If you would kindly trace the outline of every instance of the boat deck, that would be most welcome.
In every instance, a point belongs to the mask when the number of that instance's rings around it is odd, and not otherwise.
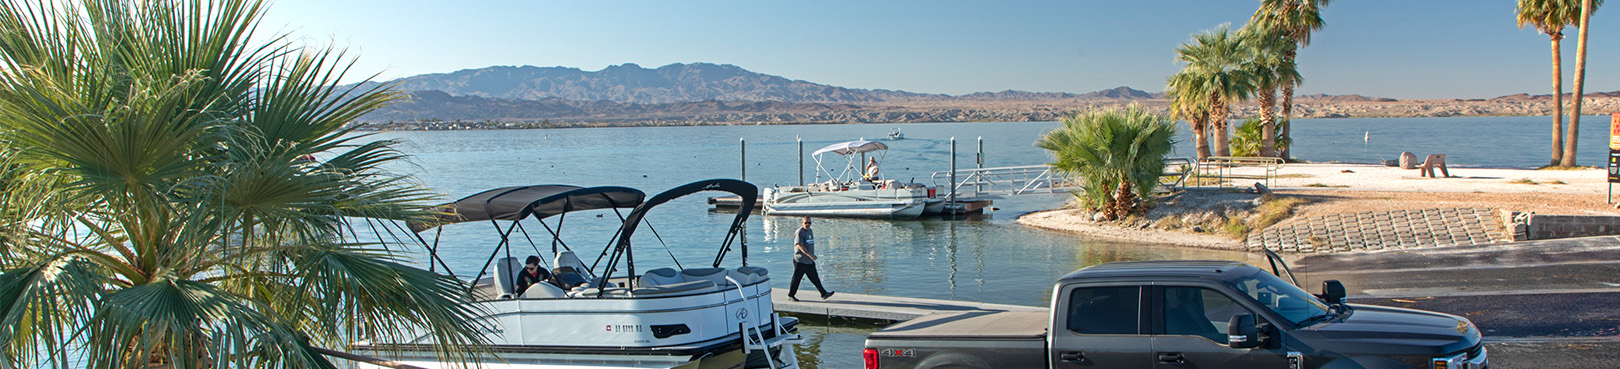
[[[821,300],[814,289],[800,290],[801,302],[789,301],[786,288],[773,288],[772,299],[775,309],[779,312],[807,315],[892,321],[904,321],[939,312],[994,311],[1046,312],[1049,308],[1043,307],[915,298],[867,295],[844,292],[838,292],[828,300]]]

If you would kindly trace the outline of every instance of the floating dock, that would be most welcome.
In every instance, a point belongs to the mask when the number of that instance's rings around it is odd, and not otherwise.
[[[827,300],[820,300],[818,293],[812,288],[799,290],[801,302],[789,301],[786,288],[773,288],[772,301],[777,311],[794,314],[822,316],[829,318],[851,318],[888,321],[905,321],[933,313],[977,311],[1004,311],[1047,312],[1049,308],[1043,307],[943,300],[869,295],[839,292]]]

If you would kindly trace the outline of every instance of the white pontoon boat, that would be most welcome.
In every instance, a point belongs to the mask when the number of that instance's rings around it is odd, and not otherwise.
[[[747,247],[738,234],[756,201],[757,187],[744,181],[717,179],[686,184],[643,201],[645,194],[632,188],[543,185],[493,189],[442,206],[446,213],[436,224],[410,224],[417,233],[452,223],[483,222],[496,225],[503,238],[483,270],[493,277],[478,276],[472,288],[475,308],[486,313],[488,353],[480,356],[481,368],[798,368],[793,347],[802,340],[796,333],[797,320],[774,315],[767,269],[747,265]],[[711,266],[702,268],[659,268],[638,272],[629,241],[648,210],[670,200],[701,191],[729,191],[743,200]],[[592,265],[586,265],[566,243],[557,242],[563,215],[571,211],[630,208],[613,242],[601,252]],[[515,281],[524,267],[517,257],[495,257],[510,250],[512,232],[528,217],[540,222],[553,237],[553,279],[533,285],[520,295],[515,292]],[[434,352],[431,334],[402,342],[360,342],[351,346],[353,351],[420,368],[462,368],[461,363],[442,362]],[[726,268],[721,265],[734,242],[740,243],[742,266]],[[544,219],[558,215],[556,227],[546,224]]]
[[[937,214],[943,209],[943,199],[937,198],[935,189],[916,183],[906,183],[878,178],[864,178],[864,154],[885,151],[889,147],[881,142],[858,140],[830,145],[815,151],[812,155],[817,167],[818,183],[801,186],[779,186],[766,189],[764,194],[765,214],[770,215],[912,219],[922,215]],[[834,174],[824,165],[823,154],[834,153],[844,157],[845,165],[840,173]],[[818,182],[823,174],[831,179],[826,182]]]

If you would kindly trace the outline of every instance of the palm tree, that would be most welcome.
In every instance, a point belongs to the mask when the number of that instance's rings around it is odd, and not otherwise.
[[[1577,57],[1576,73],[1574,77],[1573,100],[1567,137],[1560,166],[1571,167],[1576,166],[1576,159],[1579,123],[1581,112],[1585,72],[1587,43],[1590,18],[1602,1],[1596,0],[1583,0],[1581,7],[1578,34]]]
[[[1176,60],[1187,64],[1180,73],[1171,77],[1168,88],[1180,91],[1201,91],[1208,102],[1207,107],[1209,114],[1208,128],[1213,131],[1214,156],[1230,156],[1228,129],[1230,105],[1235,102],[1245,100],[1256,90],[1247,71],[1242,68],[1247,57],[1241,38],[1234,35],[1225,25],[1217,29],[1194,35],[1194,39],[1178,47]]]
[[[1319,12],[1328,5],[1331,0],[1262,0],[1261,5],[1251,17],[1250,23],[1262,29],[1269,29],[1283,34],[1283,36],[1294,40],[1302,47],[1310,45],[1312,32],[1322,29],[1326,25]],[[1282,91],[1282,112],[1286,121],[1292,121],[1293,90],[1301,81],[1297,80],[1289,81],[1284,80],[1281,85]],[[1297,48],[1286,51],[1283,58],[1292,64],[1296,59]],[[1291,137],[1291,128],[1286,125],[1281,125],[1281,133],[1282,137]],[[1281,152],[1281,158],[1291,158],[1290,150],[1286,149]]]
[[[386,89],[338,86],[349,64],[339,51],[302,49],[282,39],[254,34],[264,7],[259,0],[136,1],[90,0],[41,4],[33,0],[0,1],[0,179],[0,302],[0,354],[4,367],[56,365],[82,360],[89,368],[331,367],[320,347],[338,347],[363,338],[393,339],[419,332],[431,332],[442,355],[465,360],[483,342],[462,281],[406,265],[397,245],[376,240],[358,241],[351,224],[366,219],[407,219],[423,216],[429,193],[383,167],[402,158],[391,142],[356,134],[342,126],[398,97]]]
[[[1118,219],[1143,210],[1136,199],[1148,196],[1163,173],[1164,165],[1163,160],[1173,147],[1174,122],[1167,116],[1153,114],[1133,104],[1123,110],[1115,109],[1099,110],[1065,117],[1062,127],[1053,130],[1036,141],[1035,146],[1051,151],[1055,161],[1050,164],[1060,170],[1084,178],[1084,191],[1076,195],[1086,206],[1100,210],[1111,219]]]
[[[1522,29],[1528,24],[1533,24],[1539,30],[1550,37],[1551,43],[1554,78],[1554,126],[1550,165],[1559,165],[1562,160],[1563,151],[1563,117],[1561,51],[1562,30],[1570,24],[1579,23],[1579,2],[1572,0],[1520,0],[1517,6],[1518,10],[1517,19],[1518,26]]]
[[[1275,114],[1276,90],[1286,83],[1297,83],[1303,81],[1296,68],[1293,61],[1283,57],[1298,47],[1293,40],[1282,36],[1278,32],[1255,28],[1252,24],[1240,30],[1247,55],[1244,67],[1256,88],[1260,110],[1261,147],[1258,151],[1258,156],[1269,157],[1277,157],[1276,142],[1278,122]]]
[[[1170,111],[1172,119],[1181,119],[1187,121],[1194,137],[1196,155],[1199,160],[1211,157],[1207,130],[1209,118],[1207,94],[1198,89],[1200,85],[1196,84],[1190,74],[1180,73],[1169,78],[1166,92],[1170,99]]]

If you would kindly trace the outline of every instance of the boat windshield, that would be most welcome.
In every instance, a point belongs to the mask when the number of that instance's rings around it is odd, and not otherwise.
[[[1285,319],[1295,324],[1303,324],[1308,321],[1323,319],[1332,315],[1329,307],[1305,291],[1269,273],[1259,271],[1252,275],[1234,280],[1232,284],[1259,303]]]

